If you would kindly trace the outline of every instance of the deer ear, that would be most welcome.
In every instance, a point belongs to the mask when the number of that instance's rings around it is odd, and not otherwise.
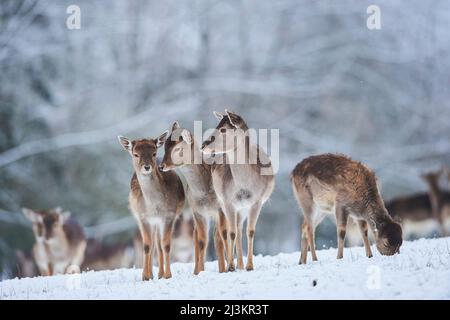
[[[128,150],[131,154],[132,145],[132,141],[131,140],[127,138],[122,136],[118,136],[118,139],[120,143],[127,152]]]
[[[184,129],[183,129],[181,133],[181,136],[184,141],[188,144],[192,144],[192,138],[191,134],[188,130]]]
[[[221,121],[223,118],[225,116],[220,113],[216,111],[213,111],[213,113],[218,120]]]
[[[162,146],[165,142],[169,133],[170,132],[166,131],[164,133],[159,136],[156,140],[156,147],[158,148]]]
[[[180,128],[180,126],[178,122],[179,121],[175,121],[172,126],[172,132]]]
[[[230,121],[231,125],[235,127],[236,128],[240,128],[241,122],[242,124],[242,119],[240,116],[233,112],[226,109],[225,110],[225,111]]]
[[[22,208],[22,211],[25,216],[31,221],[33,222],[37,222],[39,219],[38,214],[34,211],[30,209],[26,208]]]
[[[64,211],[66,212],[61,212],[60,215],[60,223],[63,224],[71,217],[71,212],[69,211]]]

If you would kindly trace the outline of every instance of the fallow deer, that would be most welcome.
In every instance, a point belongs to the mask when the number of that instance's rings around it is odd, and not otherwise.
[[[313,261],[317,261],[314,238],[315,229],[327,214],[335,214],[337,224],[338,244],[337,259],[343,258],[343,252],[347,221],[349,216],[357,220],[363,237],[367,257],[372,256],[368,235],[368,225],[372,230],[375,236],[377,249],[382,255],[392,255],[398,252],[402,242],[402,230],[399,224],[392,219],[385,207],[379,191],[374,173],[366,166],[343,155],[323,154],[306,158],[296,166],[291,175],[292,186],[296,198],[303,212],[304,220],[302,227],[301,251],[300,264],[305,264],[307,260],[307,252],[310,247]]]
[[[78,272],[83,261],[86,244],[85,236],[82,228],[75,220],[70,218],[70,212],[63,212],[60,207],[49,210],[33,210],[24,208],[23,212],[27,218],[31,221],[36,242],[33,248],[33,255],[41,275],[45,276],[59,274]]]
[[[171,278],[170,261],[171,238],[175,221],[183,209],[185,198],[182,182],[175,172],[160,172],[156,159],[157,149],[163,145],[168,135],[167,131],[155,139],[130,140],[119,135],[119,140],[124,149],[130,154],[135,172],[132,177],[129,195],[129,207],[137,221],[143,242],[144,259],[142,280],[153,280],[152,261],[153,250],[155,245],[158,253],[159,272],[158,277]]]
[[[229,249],[227,258],[229,271],[235,271],[234,258],[234,250],[236,248],[238,270],[244,268],[242,249],[242,229],[244,220],[247,219],[247,232],[248,248],[246,270],[253,270],[253,247],[256,224],[263,204],[268,200],[274,188],[275,181],[271,162],[269,158],[257,144],[250,143],[249,128],[243,118],[235,113],[225,110],[225,114],[214,113],[219,122],[213,134],[203,142],[201,149],[206,154],[215,156],[225,154],[225,163],[217,164],[213,167],[212,176],[213,186],[222,209],[226,216],[229,225],[228,232]]]
[[[429,191],[429,195],[431,203],[433,215],[438,222],[441,235],[448,236],[449,233],[446,229],[445,224],[445,220],[450,217],[450,192],[442,190],[439,184],[439,180],[441,176],[445,170],[442,169],[436,172],[432,172],[422,175],[422,178],[427,182]]]
[[[187,183],[186,194],[189,204],[192,210],[195,224],[194,235],[194,244],[195,262],[194,275],[204,270],[205,261],[208,242],[208,237],[209,221],[211,217],[215,220],[216,226],[214,240],[218,262],[219,272],[226,272],[224,249],[227,247],[227,231],[226,218],[217,199],[216,194],[213,188],[212,176],[211,174],[213,166],[206,163],[201,156],[200,147],[188,130],[180,127],[178,123],[174,121],[171,132],[165,143],[165,152],[161,167],[162,171],[167,171],[177,169],[183,174]],[[198,159],[194,159],[197,155]]]

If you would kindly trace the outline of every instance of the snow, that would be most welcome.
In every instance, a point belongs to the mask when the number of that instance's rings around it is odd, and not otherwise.
[[[422,239],[404,243],[401,249],[401,253],[394,256],[381,256],[373,245],[374,258],[366,258],[362,247],[345,248],[343,260],[336,260],[336,249],[321,250],[317,252],[319,261],[315,262],[308,261],[307,265],[298,265],[299,253],[281,253],[275,256],[255,256],[255,270],[251,272],[243,271],[218,274],[216,261],[206,263],[206,271],[197,276],[192,275],[193,263],[176,263],[172,265],[172,279],[159,279],[147,282],[141,282],[141,269],[120,269],[111,271],[87,272],[81,274],[6,280],[0,283],[0,299],[356,299],[450,299],[450,238]]]

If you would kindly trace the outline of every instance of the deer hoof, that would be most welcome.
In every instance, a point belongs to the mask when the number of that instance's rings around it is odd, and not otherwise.
[[[247,271],[253,271],[254,269],[253,265],[247,265],[246,268]]]

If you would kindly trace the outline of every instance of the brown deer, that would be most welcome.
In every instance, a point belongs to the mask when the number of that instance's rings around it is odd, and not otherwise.
[[[422,175],[422,178],[427,182],[429,191],[429,195],[431,203],[433,215],[438,222],[441,235],[448,236],[449,234],[445,227],[445,220],[450,217],[450,192],[446,191],[443,191],[439,185],[439,180],[441,176],[446,170],[442,169],[436,172],[432,172]]]
[[[162,171],[169,171],[177,168],[183,175],[187,183],[186,194],[189,204],[192,210],[195,224],[194,235],[194,244],[195,262],[194,275],[204,270],[205,261],[208,242],[208,231],[210,217],[215,220],[216,226],[214,240],[217,255],[219,272],[226,272],[224,249],[227,248],[227,229],[226,218],[220,206],[213,188],[212,175],[212,165],[205,163],[202,158],[199,146],[190,132],[186,129],[180,128],[178,122],[174,122],[171,132],[165,143],[165,152],[161,167]],[[195,155],[200,155],[199,162],[194,159]]]
[[[142,279],[147,280],[153,279],[152,264],[152,255],[155,244],[158,254],[159,271],[158,277],[171,278],[170,259],[171,240],[174,224],[176,219],[183,209],[185,197],[182,182],[175,172],[163,172],[159,170],[156,159],[157,149],[163,145],[168,135],[167,131],[155,139],[132,140],[119,136],[119,140],[124,149],[131,155],[133,166],[135,172],[131,180],[131,187],[129,195],[129,207],[137,221],[143,242],[144,265]]]
[[[27,218],[31,221],[36,242],[33,248],[33,255],[41,275],[45,276],[59,274],[78,272],[83,261],[86,244],[85,236],[82,227],[74,220],[70,218],[70,212],[63,212],[60,207],[48,210],[33,210],[24,208],[23,212]]]
[[[219,122],[214,132],[202,145],[202,151],[206,154],[214,156],[224,154],[226,163],[217,164],[213,167],[212,174],[213,186],[222,209],[228,219],[228,238],[230,242],[227,259],[229,271],[235,271],[234,258],[234,250],[236,246],[237,268],[242,270],[244,266],[242,254],[242,229],[244,220],[247,219],[247,234],[248,246],[246,270],[253,270],[253,245],[256,225],[262,206],[269,198],[274,188],[275,181],[271,161],[258,145],[250,143],[249,129],[243,118],[235,113],[225,110],[225,114],[214,112]],[[244,210],[248,209],[248,215],[244,215]]]
[[[106,243],[98,239],[88,239],[84,260],[81,268],[83,271],[92,270],[96,271],[103,270],[112,270],[120,268],[129,268],[133,266],[134,260],[133,248],[125,243]]]
[[[302,227],[301,252],[300,264],[306,264],[308,247],[311,251],[313,261],[317,261],[314,238],[315,229],[327,214],[335,214],[337,224],[338,244],[337,259],[343,258],[343,252],[347,221],[349,216],[357,220],[361,231],[367,256],[372,256],[368,235],[368,225],[372,230],[375,236],[377,249],[382,255],[392,255],[398,252],[402,242],[402,230],[399,224],[392,220],[385,207],[379,191],[374,173],[366,166],[343,155],[323,154],[306,158],[296,166],[291,175],[292,186],[296,198],[303,212],[304,220]]]

